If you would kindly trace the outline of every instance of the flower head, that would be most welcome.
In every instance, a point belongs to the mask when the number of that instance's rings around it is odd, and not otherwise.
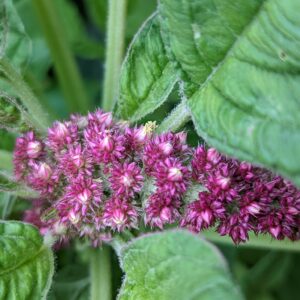
[[[159,135],[155,136],[145,145],[144,150],[144,154],[143,159],[146,169],[149,174],[155,170],[156,166],[159,162],[164,160],[167,158],[179,158],[184,160],[189,156],[190,150],[186,143],[186,135],[183,133],[176,133],[178,134],[170,133],[166,133]]]
[[[78,143],[78,129],[77,125],[73,122],[58,122],[58,121],[54,123],[52,127],[48,129],[48,135],[46,143],[49,148],[56,154],[59,155],[63,149],[66,149],[67,145],[73,144],[74,145],[77,141]]]
[[[214,226],[221,235],[229,235],[236,244],[247,241],[249,232],[268,234],[277,239],[288,238],[292,240],[300,239],[300,191],[292,183],[269,171],[222,155],[216,149],[200,146],[193,150],[186,144],[186,132],[155,134],[155,123],[151,122],[144,125],[131,128],[127,121],[115,121],[110,113],[97,110],[87,116],[72,115],[69,121],[55,122],[48,132],[45,143],[31,131],[17,138],[14,154],[15,178],[40,193],[40,200],[33,203],[33,208],[25,213],[24,219],[37,225],[43,234],[49,231],[64,243],[75,237],[89,239],[94,246],[111,239],[119,232],[136,228],[143,222],[146,226],[162,228],[168,224],[176,223],[195,232]]]
[[[141,191],[143,184],[144,179],[141,168],[134,162],[129,163],[125,161],[124,163],[117,163],[112,166],[111,171],[111,175],[109,179],[111,184],[111,188],[114,192],[114,195],[119,196],[128,196],[133,197],[137,193]]]
[[[113,197],[107,201],[104,207],[103,218],[103,224],[109,227],[113,230],[120,232],[126,229],[133,228],[137,227],[138,214],[136,208],[131,204],[127,201],[121,198],[117,198]]]
[[[194,232],[198,232],[205,228],[207,228],[214,225],[217,220],[225,216],[225,211],[224,202],[207,192],[200,192],[198,200],[188,204],[185,214],[181,222],[181,226],[186,227],[186,226]]]
[[[150,225],[152,227],[159,227],[161,230],[165,224],[169,224],[173,223],[178,220],[180,216],[179,209],[181,205],[181,200],[177,197],[171,197],[166,193],[156,193],[151,195],[146,203],[145,210],[145,215],[144,219],[145,223]]]
[[[125,157],[125,140],[124,135],[114,130],[107,130],[100,132],[96,132],[92,129],[88,127],[84,132],[87,145],[88,152],[93,159],[97,163],[102,163],[106,164],[116,162]]]
[[[24,178],[28,172],[30,163],[33,163],[40,158],[43,154],[44,145],[41,140],[37,139],[35,133],[31,131],[17,138],[15,147],[13,160],[14,162],[14,172],[17,179],[19,180]]]
[[[163,161],[161,161],[156,165],[156,170],[151,173],[156,179],[156,185],[160,191],[169,193],[173,196],[176,195],[181,195],[186,192],[188,186],[190,182],[191,173],[189,169],[185,166],[182,163],[179,159],[175,158],[167,158]]]

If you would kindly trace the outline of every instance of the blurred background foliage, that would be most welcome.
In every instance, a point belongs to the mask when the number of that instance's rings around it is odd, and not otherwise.
[[[102,84],[104,65],[105,30],[107,15],[107,1],[101,0],[48,0],[54,1],[58,13],[57,17],[63,25],[66,39],[77,62],[89,100],[88,107],[90,112],[99,106],[102,92]],[[219,245],[221,250],[225,256],[236,281],[241,287],[248,300],[295,300],[300,298],[300,254],[289,252]],[[48,112],[51,120],[66,118],[72,111],[66,103],[55,72],[49,49],[34,9],[32,0],[14,0],[17,11],[24,24],[26,31],[32,42],[32,53],[23,76]],[[56,270],[53,286],[48,300],[78,300],[88,299],[89,291],[88,259],[89,253],[88,246],[77,242],[57,251]],[[129,0],[126,24],[126,48],[144,20],[153,13],[157,5],[155,0]],[[0,219],[20,219],[24,210],[30,206],[29,202],[8,194],[0,193]],[[141,121],[154,120],[160,121],[166,116],[166,112],[170,111],[179,100],[178,90],[175,90],[170,96],[168,101],[152,114]],[[12,151],[16,134],[0,128],[0,150]],[[122,273],[120,269],[117,257],[112,255],[114,298],[121,283]],[[193,129],[192,124],[187,124],[189,143],[196,146],[200,141]],[[0,106],[7,105],[1,101]],[[6,83],[1,82],[2,87]]]

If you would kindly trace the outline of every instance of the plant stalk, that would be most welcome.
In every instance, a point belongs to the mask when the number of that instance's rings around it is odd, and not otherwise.
[[[185,125],[190,119],[190,114],[185,100],[182,100],[171,112],[162,122],[158,127],[156,131],[160,133],[171,131],[175,132]]]
[[[35,126],[37,130],[45,132],[49,124],[49,118],[47,114],[43,109],[39,101],[25,81],[24,81],[22,77],[9,62],[6,58],[0,58],[0,70],[5,76],[14,89],[17,95],[20,97],[21,101],[28,111],[28,115],[30,116],[30,120],[33,126]]]
[[[235,246],[233,242],[231,238],[227,236],[220,236],[219,233],[215,232],[212,230],[201,232],[201,236],[214,243],[218,244],[229,245],[237,247],[247,248],[266,249],[270,249],[282,251],[287,251],[300,252],[300,241],[278,240],[273,239],[269,236],[261,234],[257,236],[251,233],[249,235],[249,241],[248,241],[237,246]]]
[[[92,249],[90,264],[91,288],[91,300],[111,300],[112,296],[111,285],[112,280],[111,279],[111,262],[110,258],[111,254],[110,253],[111,249],[108,245],[104,245],[100,248],[96,249]]]
[[[109,12],[107,28],[107,35],[106,56],[105,69],[102,106],[104,110],[109,111],[113,109],[115,99],[116,99],[120,69],[123,56],[125,23],[127,0],[109,0]],[[111,278],[111,268],[110,253],[111,249],[108,245],[103,245],[102,248],[92,250],[92,254],[90,262],[91,290],[91,300],[111,300],[112,295]]]
[[[32,2],[37,14],[38,19],[43,31],[49,47],[61,88],[67,105],[70,112],[77,112],[86,113],[89,108],[89,101],[77,66],[67,41],[63,23],[59,14],[55,6],[55,1],[43,0],[33,0]]]
[[[126,9],[127,5],[127,0],[109,0],[109,9],[108,16],[106,50],[105,70],[103,91],[102,100],[102,106],[105,111],[111,111],[113,108],[117,98],[118,94],[119,78],[121,65],[123,57],[125,34]]]

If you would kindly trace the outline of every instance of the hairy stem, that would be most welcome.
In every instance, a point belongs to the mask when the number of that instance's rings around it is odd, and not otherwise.
[[[34,94],[22,77],[14,68],[5,58],[0,58],[0,70],[4,75],[14,89],[16,93],[20,98],[23,105],[27,108],[29,117],[32,124],[36,129],[40,131],[45,132],[49,124],[48,116],[42,107],[39,101]]]
[[[300,252],[300,241],[293,242],[288,240],[277,240],[273,239],[269,236],[265,235],[260,235],[256,236],[255,234],[249,234],[249,241],[243,244],[238,245],[237,247],[269,249],[284,251],[289,251]],[[220,236],[219,233],[218,233],[211,230],[207,231],[201,232],[201,236],[214,243],[235,246],[231,238],[227,236]]]
[[[185,125],[190,119],[190,114],[187,107],[185,99],[184,101],[183,99],[171,112],[162,122],[158,127],[156,132],[160,133],[170,131],[176,131]]]
[[[35,8],[39,21],[51,52],[51,54],[60,85],[70,112],[79,112],[86,113],[89,108],[89,101],[78,69],[76,63],[66,39],[66,34],[58,12],[55,6],[55,1],[43,0],[32,0],[33,4]]]
[[[117,97],[119,80],[120,69],[123,57],[124,43],[124,36],[126,16],[126,12],[127,0],[109,0],[109,8],[107,30],[106,53],[105,70],[103,92],[102,105],[103,109],[110,112],[113,108]]]
[[[96,249],[92,249],[90,264],[91,288],[91,300],[111,300],[111,268],[110,253],[111,249],[108,245],[104,245],[100,248]]]

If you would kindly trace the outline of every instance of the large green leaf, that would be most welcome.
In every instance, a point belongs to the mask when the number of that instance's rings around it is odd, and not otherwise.
[[[24,67],[27,63],[31,47],[30,41],[28,37],[25,32],[24,27],[19,17],[12,1],[13,0],[2,0],[0,3],[0,60],[4,57],[8,58],[13,65],[18,68]]]
[[[49,289],[53,273],[54,268],[52,251],[48,246],[44,244],[43,239],[36,228],[31,225],[13,221],[7,222],[0,222],[0,299],[10,299],[21,300],[30,299],[34,300],[45,299],[47,293]]]
[[[140,119],[160,106],[167,98],[177,80],[177,73],[173,62],[168,61],[160,32],[159,22],[157,16],[153,15],[142,27],[134,39],[129,49],[122,68],[120,80],[120,92],[117,112],[123,118],[135,121]]]
[[[243,299],[239,292],[234,286],[222,257],[216,248],[204,240],[185,231],[165,231],[165,232],[147,235],[135,240],[126,247],[121,253],[121,262],[126,275],[122,288],[119,295],[119,299],[152,300],[150,299],[169,300],[185,300],[189,299],[200,300],[209,300],[213,299],[232,300]]]
[[[300,103],[299,99],[300,91],[300,53],[300,2],[296,0],[253,0],[249,1],[239,0],[182,0],[178,1],[161,0],[160,10],[165,35],[173,56],[177,61],[182,70],[183,78],[199,86],[188,102],[195,126],[199,134],[209,143],[227,154],[256,163],[264,165],[290,178],[300,186]]]

